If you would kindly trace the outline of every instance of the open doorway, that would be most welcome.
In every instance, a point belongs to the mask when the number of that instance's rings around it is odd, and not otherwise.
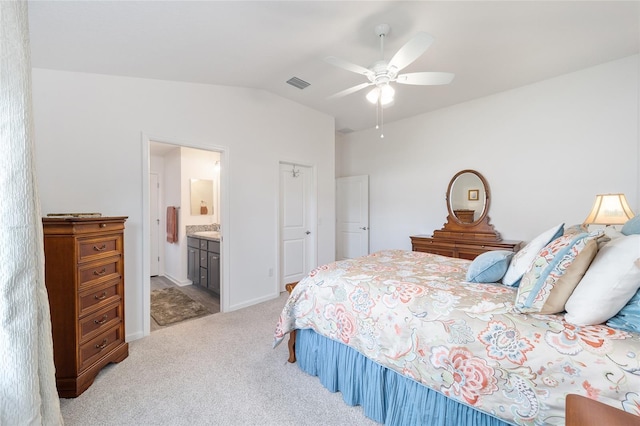
[[[154,293],[154,310],[157,304],[157,293],[167,292],[184,293],[197,304],[203,305],[207,313],[224,312],[228,273],[228,255],[222,240],[226,233],[222,223],[227,211],[226,203],[225,178],[228,151],[223,147],[205,147],[158,138],[143,136],[143,186],[143,235],[144,284],[142,289],[144,336],[154,330],[174,323],[158,324],[151,315],[151,296],[153,290],[164,290]],[[206,236],[193,241],[208,240],[215,241],[217,251],[214,256],[204,250],[202,263],[198,262],[198,273],[207,274],[208,262],[216,261],[209,275],[217,274],[217,287],[215,292],[202,281],[189,274],[188,256],[189,242],[196,233],[202,233]],[[210,197],[195,190],[203,185],[210,190]],[[192,315],[186,312],[186,319],[204,315],[199,311]],[[197,197],[196,208],[192,208],[193,196]],[[175,224],[170,234],[168,225]]]

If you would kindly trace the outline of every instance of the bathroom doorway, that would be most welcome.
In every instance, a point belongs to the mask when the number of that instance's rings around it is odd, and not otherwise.
[[[205,147],[143,135],[143,174],[144,178],[143,215],[143,238],[144,280],[142,291],[144,335],[148,335],[153,330],[160,328],[151,316],[151,291],[173,287],[197,302],[202,302],[208,312],[225,310],[225,299],[228,280],[228,255],[222,240],[226,233],[222,223],[227,211],[225,184],[227,149],[223,147]],[[220,231],[219,276],[220,290],[218,295],[193,283],[187,276],[187,231]],[[206,199],[207,209],[200,207],[205,201],[199,193],[197,213],[192,213],[191,203],[192,182],[198,180],[211,182],[212,186],[211,199]],[[168,242],[167,227],[169,208],[175,209],[176,229],[176,241]]]

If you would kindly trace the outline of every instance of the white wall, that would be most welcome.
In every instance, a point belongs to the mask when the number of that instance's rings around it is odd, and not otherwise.
[[[429,234],[446,222],[445,192],[450,179],[461,169],[476,169],[488,180],[492,196],[489,214],[491,222],[504,238],[528,241],[554,224],[565,222],[569,225],[582,222],[589,212],[597,193],[624,192],[634,211],[640,213],[638,111],[638,55],[630,57],[394,123],[385,123],[385,138],[381,139],[375,130],[352,133],[337,138],[337,176],[370,175],[370,205],[371,249],[398,248],[411,249],[409,235]]]
[[[184,196],[183,195],[181,149],[179,148],[169,151],[165,156],[164,167],[164,172],[162,182],[164,188],[163,193],[164,204],[162,205],[166,215],[166,207],[171,206],[178,207],[182,206]],[[163,262],[164,270],[165,275],[178,282],[183,275],[186,276],[187,265],[182,265],[176,260],[181,258],[182,244],[182,237],[178,231],[178,244],[169,244],[166,239],[166,233],[161,231],[166,230],[166,217],[165,218],[164,225],[160,231],[160,237],[163,242],[164,256],[165,262]],[[182,208],[178,213],[178,224],[182,224]]]
[[[211,149],[222,146],[228,151],[227,166],[229,217],[223,217],[229,259],[229,309],[235,309],[275,297],[278,291],[277,276],[268,277],[268,268],[277,269],[278,162],[283,159],[317,167],[318,215],[318,264],[334,260],[335,220],[334,119],[329,116],[260,90],[47,70],[33,69],[33,97],[35,120],[37,172],[43,213],[79,211],[99,211],[106,215],[129,215],[125,230],[126,330],[128,340],[143,336],[143,281],[143,266],[142,245],[147,236],[143,234],[143,167],[142,134],[151,135],[162,140],[190,141],[196,148]],[[176,202],[166,197],[165,202],[170,204]]]

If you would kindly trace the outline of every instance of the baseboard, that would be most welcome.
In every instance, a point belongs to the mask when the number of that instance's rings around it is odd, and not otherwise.
[[[240,304],[232,305],[227,309],[227,312],[233,311],[251,306],[274,299],[280,296],[280,293],[275,294],[269,295],[254,299],[251,300]]]
[[[185,286],[192,285],[192,281],[187,279],[188,280],[181,280],[174,277],[170,275],[165,273],[165,275],[163,275],[173,283],[180,287]]]

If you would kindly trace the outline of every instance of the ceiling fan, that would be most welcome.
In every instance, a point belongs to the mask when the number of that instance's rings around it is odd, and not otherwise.
[[[448,84],[454,79],[454,74],[446,72],[419,72],[399,74],[399,72],[413,62],[427,50],[434,40],[434,37],[421,31],[399,49],[389,61],[384,60],[384,39],[391,29],[387,23],[375,26],[375,33],[380,39],[381,59],[368,68],[332,56],[326,57],[325,61],[333,65],[365,76],[370,81],[348,88],[331,96],[327,99],[334,99],[351,94],[371,86],[376,86],[366,97],[372,103],[386,106],[393,102],[395,91],[390,83],[395,83],[411,85],[439,85]]]

